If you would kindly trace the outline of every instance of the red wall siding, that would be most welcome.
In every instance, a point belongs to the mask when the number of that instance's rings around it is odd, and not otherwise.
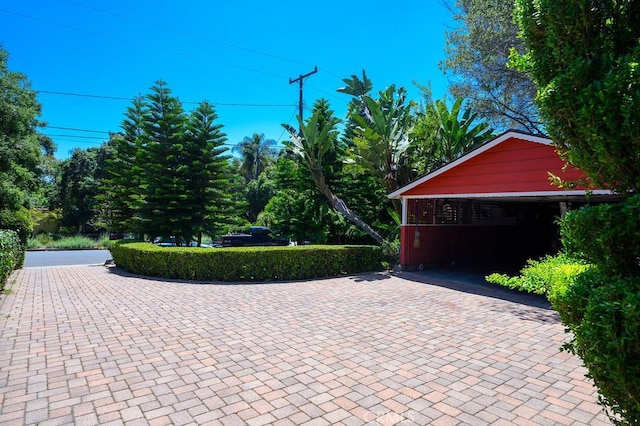
[[[406,192],[402,196],[421,195],[484,193],[553,191],[561,190],[549,182],[548,171],[566,180],[576,180],[585,176],[582,172],[573,168],[562,170],[565,165],[553,146],[515,138],[511,138]]]

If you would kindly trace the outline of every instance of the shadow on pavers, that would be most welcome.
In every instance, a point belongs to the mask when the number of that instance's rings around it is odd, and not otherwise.
[[[545,296],[533,294],[507,288],[496,284],[488,283],[484,278],[486,274],[481,271],[469,269],[447,268],[439,268],[413,272],[397,272],[395,275],[409,281],[446,288],[452,290],[487,297],[489,308],[497,312],[509,312],[523,319],[546,323],[560,323],[560,319]],[[498,303],[491,303],[491,299],[498,301],[510,302],[510,304]]]
[[[115,275],[155,281],[187,284],[196,285],[244,285],[283,284],[299,282],[310,282],[320,280],[327,280],[335,278],[349,278],[356,282],[371,282],[387,280],[392,276],[387,272],[375,272],[324,277],[308,279],[281,281],[274,280],[270,281],[221,281],[199,280],[189,280],[173,278],[165,278],[155,277],[131,273],[124,270],[118,267],[114,264],[106,265],[109,272]]]

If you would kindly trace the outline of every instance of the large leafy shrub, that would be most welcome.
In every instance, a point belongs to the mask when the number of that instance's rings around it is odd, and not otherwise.
[[[487,278],[493,282],[519,289],[546,295],[568,329],[574,335],[563,347],[582,359],[599,391],[599,401],[607,409],[614,424],[638,424],[640,420],[640,196],[633,196],[621,203],[596,205],[569,212],[561,221],[561,229],[565,253],[537,261],[531,261],[518,278],[495,274]]]
[[[3,289],[8,277],[14,269],[22,265],[24,257],[24,247],[21,243],[17,233],[12,230],[0,230],[0,290]]]
[[[568,252],[595,265],[596,269],[579,275],[573,285],[564,290],[558,289],[549,295],[564,321],[575,337],[566,347],[581,357],[599,390],[599,401],[612,413],[611,420],[617,424],[640,424],[640,196],[634,195],[620,203],[592,206],[569,212],[561,222],[563,242]]]
[[[110,249],[116,265],[129,272],[151,276],[192,280],[231,281],[265,281],[276,280],[280,281],[315,278],[378,270],[382,269],[382,253],[379,247],[371,246],[315,246],[227,248],[217,249],[201,248],[159,247],[149,243],[124,243],[120,242],[113,245]]]
[[[640,195],[635,195],[620,203],[596,205],[569,212],[561,223],[561,231],[564,245],[568,251],[592,263],[600,265],[607,274],[615,276],[622,274],[636,276],[640,276]]]
[[[553,305],[574,336],[563,348],[581,357],[599,391],[599,402],[610,411],[610,416],[615,424],[637,424],[640,417],[640,402],[637,397],[640,393],[640,278],[611,277],[596,268],[577,275],[570,286],[555,289],[549,296]]]
[[[561,153],[575,166],[583,170],[597,186],[611,188],[626,197],[640,192],[640,133],[637,128],[640,111],[640,27],[637,23],[640,18],[640,1],[544,0],[515,0],[515,14],[527,51],[524,57],[514,58],[513,62],[527,72],[538,86],[537,102],[548,132]],[[599,274],[587,274],[588,279],[576,281],[574,288],[581,291],[575,295],[569,287],[567,306],[574,306],[569,326],[574,331],[576,352],[582,357],[600,391],[601,401],[613,414],[612,421],[622,424],[640,424],[640,408],[639,375],[633,360],[640,358],[638,347],[638,316],[629,311],[638,296],[640,275],[640,209],[637,195],[620,205],[592,207],[569,215],[563,222],[564,243],[568,251],[596,264]]]
[[[17,233],[20,240],[23,245],[26,246],[28,238],[30,237],[33,229],[33,225],[30,213],[26,208],[22,207],[15,211],[7,209],[0,210],[0,229],[8,229],[13,230]]]

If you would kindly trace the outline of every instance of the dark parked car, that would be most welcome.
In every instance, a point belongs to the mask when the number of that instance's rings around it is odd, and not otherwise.
[[[221,237],[221,245],[224,247],[259,246],[284,246],[289,245],[289,239],[283,238],[278,238],[273,236],[273,232],[268,227],[254,226],[250,228],[248,233],[233,233],[225,235]]]
[[[167,240],[160,237],[156,237],[153,242],[154,244],[163,247],[174,247],[178,246],[177,242],[175,237],[171,237],[171,238]],[[183,241],[179,246],[186,247],[197,247],[197,241],[192,241],[187,244]],[[200,248],[210,248],[212,245],[205,244],[201,244]]]

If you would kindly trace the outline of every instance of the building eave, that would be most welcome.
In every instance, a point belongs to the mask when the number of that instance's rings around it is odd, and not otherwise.
[[[398,199],[403,198],[402,194],[462,164],[490,149],[512,138],[514,138],[547,145],[552,145],[552,139],[514,131],[507,131],[489,142],[481,146],[433,172],[387,195],[389,199]],[[416,198],[427,198],[425,197],[413,197]],[[434,199],[439,197],[430,197]]]

